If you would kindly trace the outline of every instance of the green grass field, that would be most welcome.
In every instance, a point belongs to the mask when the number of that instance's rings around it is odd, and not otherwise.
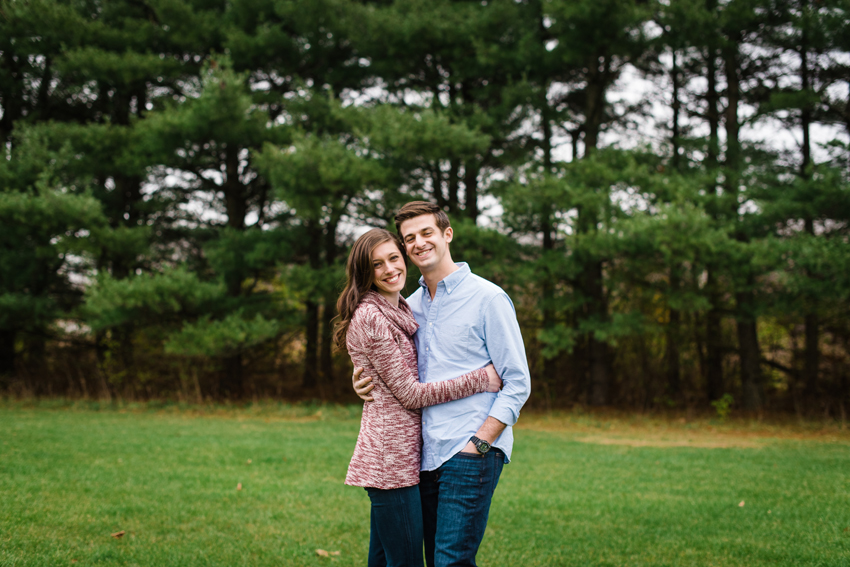
[[[279,566],[364,565],[368,542],[368,498],[363,490],[342,485],[359,424],[359,407],[280,406],[239,410],[130,407],[103,410],[6,402],[0,404],[0,566],[122,565],[157,566]],[[850,436],[836,429],[829,435],[792,429],[689,423],[566,416],[523,416],[517,429],[514,462],[504,469],[478,563],[487,566],[850,566]],[[340,553],[333,557],[318,556],[317,549]],[[125,531],[119,540],[110,534]]]

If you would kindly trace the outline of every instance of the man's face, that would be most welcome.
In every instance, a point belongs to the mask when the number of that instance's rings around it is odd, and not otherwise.
[[[423,274],[438,268],[444,263],[450,260],[448,253],[448,244],[452,241],[453,233],[451,226],[443,233],[437,226],[435,215],[431,214],[426,214],[404,221],[398,229],[403,240],[407,254],[411,260],[420,270]]]

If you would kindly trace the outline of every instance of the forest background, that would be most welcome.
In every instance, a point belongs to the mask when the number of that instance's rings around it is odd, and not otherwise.
[[[847,0],[477,0],[109,0],[0,0],[0,391],[8,395],[180,400],[351,397],[348,356],[334,352],[329,337],[348,247],[365,226],[392,227],[393,210],[408,200],[431,199],[449,212],[455,231],[452,255],[508,291],[517,308],[534,382],[533,406],[612,405],[627,408],[702,408],[789,411],[843,419],[850,406],[850,30]],[[418,274],[413,267],[406,290],[414,290]]]

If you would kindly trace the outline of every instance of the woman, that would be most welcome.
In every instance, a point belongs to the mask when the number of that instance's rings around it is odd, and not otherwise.
[[[347,350],[355,366],[361,366],[373,380],[372,401],[364,404],[360,431],[345,483],[366,488],[372,502],[368,566],[422,566],[422,513],[418,487],[421,444],[421,417],[418,408],[450,401],[486,391],[498,392],[502,382],[491,365],[452,380],[423,384],[418,381],[417,356],[412,336],[418,328],[412,312],[400,294],[407,276],[407,258],[397,236],[383,229],[373,229],[361,236],[352,247],[347,263],[347,283],[337,303],[339,314],[333,336],[338,348]]]

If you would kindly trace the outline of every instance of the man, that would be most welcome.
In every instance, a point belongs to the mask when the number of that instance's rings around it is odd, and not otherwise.
[[[504,464],[509,462],[513,443],[512,427],[530,393],[530,377],[521,334],[512,302],[501,288],[473,274],[465,263],[453,263],[449,247],[454,235],[446,214],[433,203],[411,202],[401,208],[395,218],[396,227],[410,259],[422,272],[418,288],[407,300],[420,327],[414,336],[418,354],[419,379],[423,382],[443,381],[482,367],[492,362],[503,381],[503,390],[497,394],[485,393],[422,409],[423,442],[419,492],[422,500],[426,560],[429,567],[472,566],[485,531],[491,500]],[[369,402],[369,377],[357,381],[362,370],[357,368],[353,378],[358,395]]]

